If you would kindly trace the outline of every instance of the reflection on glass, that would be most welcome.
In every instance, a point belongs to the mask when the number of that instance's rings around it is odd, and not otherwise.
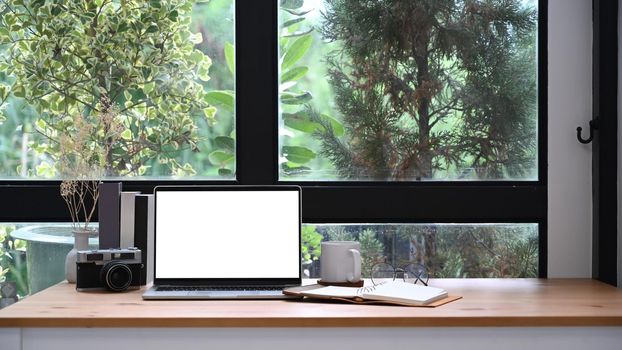
[[[0,285],[3,283],[14,283],[17,290],[17,296],[20,298],[29,294],[29,288],[26,255],[26,248],[27,242],[23,240],[17,239],[11,236],[11,233],[21,226],[18,224],[0,224]],[[0,295],[0,305],[4,305],[8,306],[13,300],[2,302],[2,295]],[[64,260],[62,260],[60,267],[64,267]],[[65,252],[65,256],[71,248],[70,247]]]
[[[3,2],[0,6],[0,177],[37,179],[67,177],[60,165],[67,157],[71,161],[81,160],[92,170],[82,176],[138,178],[233,178],[235,173],[234,124],[234,0],[212,0],[206,3],[187,0],[169,2],[132,0],[95,2],[50,2],[43,6],[28,2]]]
[[[408,266],[423,266],[429,278],[538,278],[538,224],[347,224],[305,224],[302,233],[303,270],[306,277],[319,278],[320,269],[321,241],[357,241],[361,243],[362,275],[365,279],[373,276],[373,268],[388,264],[392,268],[379,269],[388,275],[382,275],[377,271],[379,278],[401,278],[410,278],[419,274]]]
[[[429,279],[429,275],[426,268],[422,265],[417,263],[410,263],[401,267],[394,267],[390,264],[383,262],[382,263],[378,263],[372,266],[370,275],[372,283],[376,285],[384,283],[388,281],[401,280],[408,283],[412,283],[416,284],[419,283],[426,286]]]
[[[309,224],[302,226],[302,267],[305,277],[318,279],[320,275],[321,241],[360,241],[363,278],[372,278],[402,279],[414,283],[427,282],[427,278],[538,278],[538,224]],[[0,227],[0,283],[6,281],[15,283],[20,297],[45,288],[64,279],[64,263],[66,255],[73,245],[69,224],[49,223],[2,223]],[[261,259],[261,252],[257,253],[256,259]]]
[[[279,1],[280,113],[280,177],[284,180],[371,181],[422,181],[533,180],[537,180],[537,1],[531,0],[455,1],[438,7],[438,1],[420,0],[361,1],[331,0],[301,0],[297,1]]]

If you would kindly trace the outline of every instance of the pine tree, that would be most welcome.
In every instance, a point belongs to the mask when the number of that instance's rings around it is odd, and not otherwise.
[[[327,0],[322,35],[327,40],[341,42],[341,49],[327,58],[330,81],[335,93],[336,106],[347,129],[346,137],[338,138],[318,111],[308,111],[313,119],[324,126],[316,135],[322,142],[321,153],[333,163],[342,178],[372,180],[405,180],[430,179],[444,172],[475,168],[475,173],[466,175],[489,179],[532,176],[536,157],[536,107],[535,39],[536,10],[525,7],[520,0]]]

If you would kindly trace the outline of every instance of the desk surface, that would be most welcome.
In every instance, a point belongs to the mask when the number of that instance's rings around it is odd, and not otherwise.
[[[622,290],[597,281],[582,279],[446,279],[431,281],[431,285],[445,288],[452,295],[462,295],[463,299],[435,308],[365,305],[301,301],[147,301],[141,299],[142,290],[123,293],[80,293],[75,291],[75,285],[62,283],[27,298],[0,311],[0,327],[354,327],[473,326],[622,326]]]

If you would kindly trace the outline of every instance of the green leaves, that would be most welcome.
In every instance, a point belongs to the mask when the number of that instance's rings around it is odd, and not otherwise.
[[[298,66],[300,67],[295,67],[286,72],[281,75],[281,83],[283,83],[300,79],[305,76],[309,69],[308,67],[304,66]]]
[[[132,134],[130,129],[125,129],[120,135],[122,139],[127,140],[131,140],[132,138]]]
[[[143,88],[143,93],[144,91],[145,95],[149,95],[154,89],[155,88],[155,84],[154,82],[150,82],[152,83],[145,84]]]
[[[329,122],[335,136],[339,137],[344,135],[345,133],[345,129],[343,125],[339,121],[332,117],[326,114],[321,114],[321,118]]]
[[[216,148],[222,149],[230,152],[234,152],[235,148],[235,141],[233,138],[225,136],[217,136],[214,141]]]
[[[313,98],[311,92],[298,89],[298,80],[302,79],[310,70],[306,65],[297,65],[307,53],[313,44],[312,28],[302,29],[302,23],[307,19],[303,16],[309,12],[300,10],[304,5],[304,0],[280,0],[281,9],[294,17],[285,14],[286,21],[281,24],[280,44],[281,52],[280,100],[281,108],[285,111],[282,115],[282,120],[287,128],[310,134],[325,129],[321,124],[310,120],[309,116],[303,111],[289,113],[294,107],[309,104]],[[284,145],[281,149],[281,157],[288,160],[280,164],[281,173],[290,176],[299,176],[311,171],[310,167],[306,164],[317,157],[316,153],[308,148],[300,146],[299,141],[294,145]],[[289,143],[288,139],[293,134],[286,134],[285,143]],[[308,259],[308,252],[302,254]]]
[[[311,121],[308,116],[305,112],[300,112],[294,114],[284,113],[282,117],[285,125],[286,126],[292,129],[300,131],[307,133],[313,133],[319,130],[323,130],[322,125]]]
[[[284,113],[282,117],[285,125],[291,129],[311,134],[317,131],[321,132],[325,132],[326,128],[318,122],[312,121],[307,112],[303,111],[300,111],[296,113]],[[345,134],[345,129],[342,123],[327,114],[322,114],[320,117],[323,121],[329,125],[335,136],[340,137]]]
[[[285,53],[281,66],[282,70],[286,70],[295,64],[299,60],[304,56],[311,46],[313,39],[311,35],[307,34],[296,39],[294,42]]]
[[[154,33],[158,32],[159,28],[158,27],[155,23],[153,23],[147,28],[146,33]],[[200,40],[199,43],[202,42],[202,37],[199,32],[198,34],[197,32],[198,40]]]
[[[203,113],[206,119],[211,120],[213,120],[215,117],[217,110],[215,107],[211,106],[203,109]]]
[[[302,247],[302,257],[304,262],[308,262],[318,260],[321,254],[321,242],[323,238],[323,235],[316,231],[316,226],[310,225],[302,225],[302,235],[301,233],[302,242],[301,249]]]
[[[0,105],[6,100],[8,96],[10,91],[10,87],[1,83],[0,84]],[[0,71],[2,71],[1,68]]]
[[[281,27],[282,28],[287,28],[293,25],[301,22],[305,20],[304,16],[299,18],[297,18],[284,22]]]
[[[303,6],[304,4],[304,0],[281,0],[280,3],[280,7],[286,9],[290,9],[294,10],[299,8]]]
[[[221,90],[223,91],[211,91],[205,94],[204,98],[206,103],[224,108],[230,111],[233,111],[235,103],[234,92],[228,91]]]
[[[196,45],[201,43],[203,42],[203,38],[201,33],[200,32],[198,33],[191,34],[189,38],[190,42]]]
[[[225,58],[229,71],[233,74],[235,74],[235,49],[234,47],[231,43],[227,42],[225,43],[224,52]]]
[[[53,177],[56,173],[55,169],[50,163],[46,162],[42,162],[42,163],[36,166],[36,175],[40,177]]]
[[[7,28],[1,27],[0,28],[0,44],[9,43],[11,42],[11,37],[9,32]]]
[[[234,155],[231,153],[224,151],[219,150],[217,151],[211,152],[208,156],[209,161],[213,164],[216,165],[223,166],[227,164],[228,162],[233,160]]]
[[[221,168],[217,170],[219,175],[224,177],[225,176],[231,176],[233,173],[233,171],[229,169],[225,168]]]
[[[310,92],[303,92],[301,93],[282,93],[281,96],[281,103],[291,105],[299,105],[304,104],[308,102],[312,99],[312,96]]]
[[[167,17],[168,17],[168,19],[174,22],[176,22],[179,14],[177,10],[174,10],[170,12]]]
[[[304,164],[315,158],[316,158],[316,154],[311,150],[307,148],[299,146],[283,146],[282,149],[283,154],[287,159],[289,161],[299,164]]]
[[[218,176],[229,177],[233,175],[233,170],[231,170],[235,161],[235,135],[233,134],[230,136],[218,136],[214,139],[213,146],[216,150],[210,153],[208,157],[211,163],[219,167],[218,172]]]
[[[197,67],[197,74],[199,78],[203,81],[209,81],[210,78],[209,73],[209,69],[211,66],[211,59],[196,49],[192,56],[195,61],[196,59]]]

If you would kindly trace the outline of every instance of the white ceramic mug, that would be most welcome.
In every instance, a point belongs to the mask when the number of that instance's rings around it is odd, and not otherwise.
[[[320,272],[322,281],[332,283],[344,283],[348,282],[353,283],[360,281],[361,275],[360,243],[352,241],[329,241],[321,243],[321,270]]]

